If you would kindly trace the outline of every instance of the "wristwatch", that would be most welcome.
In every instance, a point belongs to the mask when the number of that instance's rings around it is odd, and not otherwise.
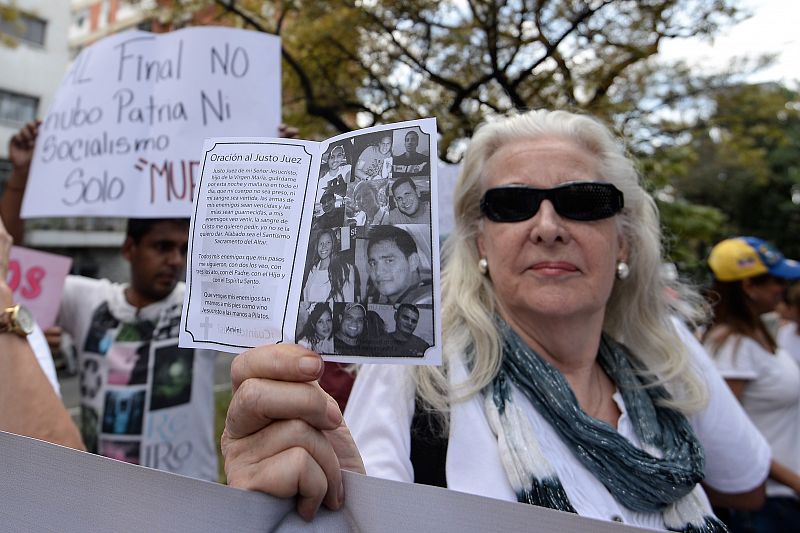
[[[21,304],[17,304],[13,306],[6,308],[3,313],[0,313],[0,333],[4,333],[9,332],[14,333],[22,337],[26,337],[33,332],[35,321],[29,310]]]

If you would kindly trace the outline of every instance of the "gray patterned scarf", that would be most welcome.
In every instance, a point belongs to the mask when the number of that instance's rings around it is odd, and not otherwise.
[[[635,447],[608,424],[591,417],[584,412],[563,375],[527,346],[505,322],[497,319],[504,340],[502,368],[485,393],[485,410],[497,438],[503,465],[520,502],[576,513],[554,469],[542,454],[529,421],[513,401],[511,383],[521,391],[537,411],[554,429],[580,462],[596,477],[623,506],[638,512],[661,512],[667,529],[692,533],[714,533],[727,531],[726,526],[713,516],[704,499],[697,494],[703,476],[704,456],[702,447],[685,417],[676,411],[658,405],[658,400],[669,397],[664,387],[650,385],[633,366],[633,358],[623,346],[603,335],[598,353],[598,362],[620,391],[630,418],[643,449]]]

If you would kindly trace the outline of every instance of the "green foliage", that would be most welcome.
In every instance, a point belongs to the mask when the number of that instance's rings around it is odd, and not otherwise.
[[[9,3],[0,3],[0,22],[14,24],[20,24],[19,19],[19,11],[15,0],[13,0]],[[3,46],[12,48],[16,47],[18,43],[16,37],[0,32],[0,46]]]
[[[781,245],[788,241],[776,231],[794,226],[787,188],[798,181],[795,146],[782,135],[788,122],[777,120],[781,97],[773,95],[765,103],[727,91],[734,73],[752,70],[769,62],[768,56],[734,64],[725,72],[700,72],[680,62],[667,64],[657,58],[660,45],[667,39],[690,37],[712,38],[720,29],[744,18],[738,0],[440,0],[289,0],[267,3],[254,0],[182,0],[170,11],[160,8],[163,21],[194,17],[195,23],[227,24],[281,35],[283,47],[284,120],[299,127],[304,138],[320,138],[359,127],[436,115],[440,134],[440,158],[456,162],[477,125],[489,117],[516,109],[547,107],[586,111],[610,122],[630,143],[630,150],[640,158],[649,189],[657,196],[666,233],[670,236],[669,256],[683,269],[702,271],[707,248],[723,235],[744,231],[774,238]],[[796,110],[786,108],[780,116],[790,117]],[[714,109],[720,110],[714,121],[706,121]]]
[[[669,129],[676,131],[673,141],[653,153],[647,164],[659,185],[679,192],[680,200],[707,206],[725,214],[726,224],[717,219],[709,240],[694,250],[699,258],[704,258],[710,245],[720,239],[734,235],[752,235],[771,240],[789,257],[800,257],[800,243],[796,237],[800,228],[800,207],[791,200],[800,201],[800,94],[778,84],[748,85],[741,84],[719,89],[710,95],[713,103],[708,113],[682,125],[672,124]],[[663,209],[665,222],[677,236],[684,235],[684,222],[680,215],[673,218],[672,206]]]
[[[469,138],[477,125],[488,117],[515,109],[546,107],[584,110],[612,121],[623,128],[665,102],[678,100],[686,94],[664,88],[673,75],[656,76],[667,67],[652,62],[663,39],[710,35],[742,17],[737,0],[478,0],[467,2],[452,0],[298,0],[267,3],[253,0],[183,0],[169,10],[159,7],[161,20],[175,20],[193,12],[197,21],[228,24],[279,34],[283,40],[285,120],[300,126],[302,136],[323,136],[357,127],[436,115],[440,133],[440,157],[451,162],[460,159],[464,139]],[[682,88],[692,89],[697,86],[685,83]]]
[[[719,229],[726,220],[725,214],[717,208],[693,204],[683,199],[673,199],[669,201],[658,201],[664,234],[667,245],[669,260],[677,265],[679,271],[688,275],[698,281],[702,279],[706,270],[705,259],[708,248],[715,242]]]

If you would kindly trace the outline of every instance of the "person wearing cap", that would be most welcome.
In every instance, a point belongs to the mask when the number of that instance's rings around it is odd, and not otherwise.
[[[312,224],[312,229],[335,228],[344,226],[344,207],[336,207],[336,194],[330,189],[326,189],[320,198],[320,202],[322,209],[322,213],[314,218]]]
[[[335,353],[346,355],[364,355],[364,350],[368,348],[364,346],[364,334],[367,312],[364,306],[358,303],[347,303],[345,304],[335,304],[334,310],[337,314],[339,327],[333,337],[333,349]],[[355,380],[355,372],[352,365],[337,362],[325,361],[323,374],[318,381],[322,389],[335,400],[341,411],[344,411]]]
[[[760,532],[781,531],[789,524],[800,524],[800,422],[800,368],[787,353],[779,347],[760,316],[774,310],[782,297],[788,280],[800,279],[800,263],[785,257],[769,243],[754,237],[736,237],[719,242],[711,251],[708,262],[714,278],[711,294],[713,309],[712,322],[703,337],[703,343],[712,355],[718,369],[752,421],[770,444],[773,456],[767,486],[767,501],[762,509],[748,514],[732,512],[729,524],[733,531],[743,530]]]
[[[339,316],[339,329],[334,335],[334,351],[339,354],[350,355],[363,355],[362,338],[366,316],[366,310],[363,305],[356,303],[348,303],[343,306],[342,311]]]
[[[347,164],[348,156],[348,152],[342,144],[337,144],[331,148],[327,159],[322,166],[320,173],[317,193],[325,191],[331,191],[340,196],[347,194],[347,184],[353,181],[352,171],[353,171],[352,165]]]

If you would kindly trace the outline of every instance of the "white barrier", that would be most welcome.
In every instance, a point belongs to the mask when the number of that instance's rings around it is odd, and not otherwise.
[[[432,531],[450,533],[506,531],[581,533],[630,533],[649,531],[537,507],[491,499],[438,488],[390,481],[345,472],[345,507],[337,513],[322,509],[313,523],[306,523],[294,511],[294,502],[134,465],[0,431],[0,528],[6,531],[109,531],[122,532],[271,531],[367,532]]]

